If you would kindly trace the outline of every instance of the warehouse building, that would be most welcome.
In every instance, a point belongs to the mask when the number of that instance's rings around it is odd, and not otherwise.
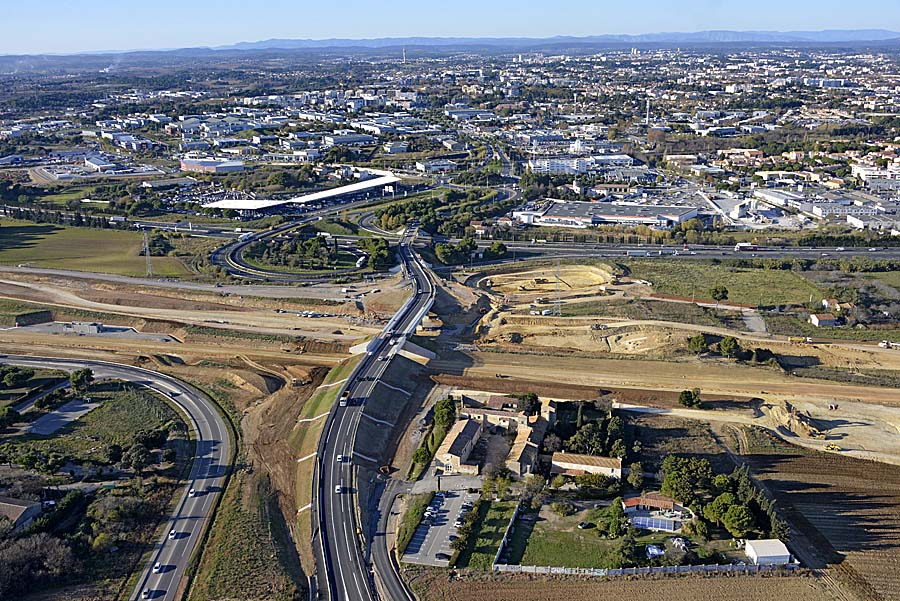
[[[747,540],[745,543],[745,553],[747,557],[753,564],[762,566],[767,565],[785,565],[791,562],[791,555],[785,544],[781,541],[777,539],[764,539],[760,540]]]

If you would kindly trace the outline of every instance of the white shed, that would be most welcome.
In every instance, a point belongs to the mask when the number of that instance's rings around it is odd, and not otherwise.
[[[746,555],[751,562],[757,565],[784,565],[790,562],[791,556],[789,551],[784,543],[777,539],[764,539],[762,540],[747,540],[745,546],[745,551]]]

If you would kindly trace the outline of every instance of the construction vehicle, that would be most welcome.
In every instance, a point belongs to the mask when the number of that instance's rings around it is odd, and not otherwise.
[[[812,344],[814,340],[810,337],[789,337],[788,340],[790,343],[801,344]]]
[[[824,448],[829,451],[834,451],[839,452],[843,450],[842,447],[832,443],[829,444]]]

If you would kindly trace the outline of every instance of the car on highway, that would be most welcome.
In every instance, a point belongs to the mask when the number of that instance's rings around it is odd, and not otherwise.
[[[178,537],[178,533],[177,530],[173,529],[169,531],[168,537],[171,541],[172,540],[176,539]]]
[[[162,565],[160,562],[156,562],[152,568],[152,572],[155,574],[159,574],[162,570]]]
[[[189,491],[189,497],[196,497],[198,493],[196,489],[195,488],[191,488]]]
[[[387,361],[389,358],[389,356],[387,355],[382,355],[378,357],[378,361]]]
[[[142,592],[142,596],[141,594],[142,599],[148,599],[152,598],[152,597],[154,593],[155,592],[150,589],[144,589]]]
[[[335,494],[341,494],[343,491],[343,486],[339,484],[337,486],[336,484],[334,490]]]
[[[347,461],[348,458],[345,456],[341,454],[339,454],[338,456],[337,454],[336,461],[338,463],[342,463],[346,461]]]

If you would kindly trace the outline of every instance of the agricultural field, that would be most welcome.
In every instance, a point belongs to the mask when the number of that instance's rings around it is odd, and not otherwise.
[[[142,236],[136,232],[113,230],[103,230],[4,220],[0,220],[0,264],[16,265],[25,263],[33,267],[66,269],[138,276],[146,274],[146,260],[140,253],[142,249]],[[153,257],[154,275],[167,277],[187,275],[190,270],[176,257]]]
[[[786,519],[799,531],[803,538],[794,536],[796,550],[801,559],[819,566],[828,565],[834,568],[836,579],[866,601],[885,601],[900,598],[900,573],[896,568],[897,557],[900,552],[900,467],[886,464],[859,460],[832,453],[802,452],[759,431],[751,430],[742,445],[751,469],[774,494]]]
[[[629,440],[641,440],[641,450],[635,459],[642,462],[645,471],[655,472],[661,467],[662,459],[671,454],[708,459],[716,473],[730,473],[735,467],[722,445],[716,439],[707,423],[696,420],[656,415],[625,413],[626,427]]]
[[[668,601],[821,601],[828,598],[820,584],[812,577],[762,577],[748,576],[713,578],[691,577],[654,579],[642,578],[630,580],[625,578],[587,580],[561,579],[512,575],[469,575],[448,579],[444,570],[417,569],[407,571],[412,587],[422,601],[457,601],[462,598],[471,601],[596,601],[600,599],[664,599]]]
[[[739,304],[760,305],[804,304],[808,302],[811,294],[815,300],[823,297],[819,288],[803,277],[791,271],[734,268],[703,261],[630,260],[621,262],[630,272],[630,278],[651,281],[655,292],[683,297],[710,298],[710,289],[715,286],[725,286],[729,292],[728,301]]]

